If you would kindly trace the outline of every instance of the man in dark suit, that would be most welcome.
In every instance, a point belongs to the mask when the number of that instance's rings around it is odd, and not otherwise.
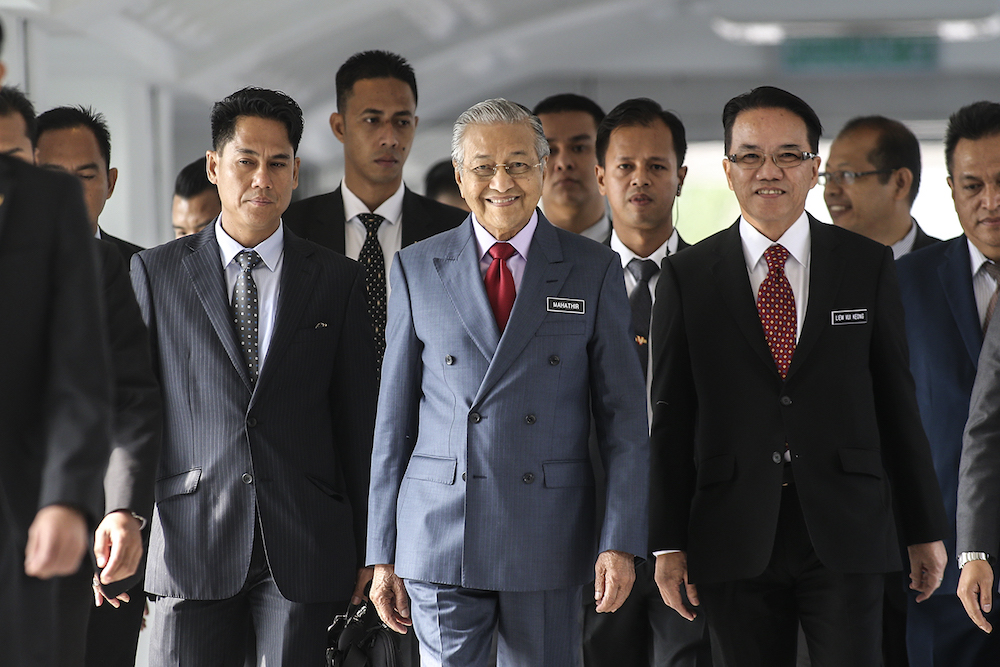
[[[269,665],[322,665],[333,601],[356,595],[367,579],[363,564],[368,475],[377,384],[371,329],[365,311],[363,272],[355,262],[299,238],[283,227],[281,217],[297,184],[299,160],[295,156],[302,130],[301,109],[288,96],[270,90],[247,88],[216,104],[212,113],[213,151],[208,152],[208,174],[218,187],[223,209],[217,221],[199,233],[140,253],[133,258],[131,279],[151,337],[165,404],[165,435],[160,459],[145,589],[156,597],[150,650],[153,665],[214,665],[229,661],[242,662],[248,628],[253,624],[257,657]]]
[[[679,118],[652,100],[642,98],[623,101],[605,117],[596,134],[597,180],[601,194],[608,197],[614,227],[607,244],[620,255],[631,306],[636,349],[643,369],[648,367],[649,331],[651,311],[660,265],[665,257],[688,247],[673,226],[673,204],[681,189],[688,169],[683,164],[686,151],[685,129]],[[636,580],[632,593],[615,614],[598,614],[593,600],[584,600],[584,664],[591,667],[615,664],[625,667],[690,667],[711,664],[706,623],[700,618],[691,624],[664,605],[654,581],[654,560],[650,556],[636,567]]]
[[[898,121],[880,116],[867,116],[852,119],[845,125],[832,143],[826,172],[819,175],[824,187],[824,198],[834,223],[891,247],[896,258],[940,241],[925,233],[909,213],[918,193],[921,171],[920,144],[912,131]]]
[[[803,626],[814,663],[876,665],[880,658],[883,573],[900,567],[896,520],[909,547],[912,585],[924,600],[938,587],[946,561],[942,539],[947,526],[927,441],[919,422],[891,251],[865,238],[815,221],[804,210],[807,193],[818,182],[820,121],[807,103],[780,88],[762,87],[730,100],[723,113],[727,158],[722,162],[743,214],[734,226],[664,261],[650,333],[654,343],[652,392],[650,542],[656,556],[656,581],[667,604],[687,618],[695,617],[690,605],[703,607],[717,653],[726,665],[793,665],[798,622]]]
[[[611,233],[611,225],[605,209],[605,200],[598,187],[595,176],[598,163],[596,140],[598,129],[605,115],[600,106],[589,98],[571,93],[562,93],[545,98],[534,107],[533,112],[541,121],[551,151],[546,167],[541,204],[547,218],[556,226],[600,242],[606,242]]]
[[[16,324],[0,330],[0,348],[3,352],[4,381],[0,387],[0,579],[0,643],[5,664],[28,667],[64,665],[63,656],[81,647],[72,645],[76,635],[65,630],[79,626],[87,598],[86,581],[68,606],[59,595],[67,578],[89,577],[89,566],[80,567],[88,546],[90,530],[103,514],[101,482],[108,455],[111,395],[106,342],[95,263],[88,236],[85,211],[78,184],[65,176],[46,173],[8,155],[0,158],[0,284],[3,288],[3,311],[16,316]],[[6,71],[0,62],[0,81]]]
[[[367,295],[379,362],[383,356],[387,298],[391,290],[386,279],[392,256],[401,248],[456,226],[466,218],[465,212],[411,192],[402,182],[402,171],[412,143],[418,120],[416,115],[417,89],[413,69],[403,57],[384,51],[366,51],[355,54],[342,65],[336,75],[337,112],[331,113],[330,124],[335,136],[344,146],[344,178],[340,187],[333,192],[309,198],[290,206],[285,216],[287,227],[300,236],[360,261],[365,268],[369,288]]]
[[[81,107],[56,107],[38,115],[36,135],[36,163],[42,168],[59,170],[77,176],[83,186],[88,215],[94,235],[115,244],[127,266],[132,256],[143,248],[124,240],[110,235],[99,227],[98,219],[107,201],[113,194],[118,175],[118,169],[111,166],[111,141],[109,129],[103,115],[89,108]]]
[[[172,202],[171,218],[175,237],[179,238],[199,232],[213,222],[221,211],[221,204],[216,186],[207,178],[206,157],[201,157],[182,168],[176,177]]]
[[[962,440],[985,331],[996,302],[999,272],[994,265],[1000,258],[1000,238],[989,224],[981,224],[976,215],[987,207],[967,205],[983,198],[982,188],[970,194],[961,186],[971,177],[976,185],[985,174],[980,160],[1000,161],[1000,104],[968,105],[952,115],[946,136],[946,156],[955,207],[964,235],[901,258],[897,263],[911,363],[922,421],[927,434],[951,529],[945,543],[950,561],[941,588],[932,599],[917,605],[911,602],[907,614],[909,661],[914,667],[942,667],[946,665],[988,666],[1000,664],[1000,636],[980,632],[969,620],[956,593],[960,570],[953,565],[957,556],[954,537]]]

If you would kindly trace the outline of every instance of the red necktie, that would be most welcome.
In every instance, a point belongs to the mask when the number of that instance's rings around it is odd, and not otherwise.
[[[785,274],[785,262],[789,256],[789,251],[781,245],[776,244],[769,247],[763,254],[768,266],[768,273],[759,289],[756,304],[768,344],[778,370],[782,378],[786,377],[795,348],[795,339],[797,324],[795,300],[790,284]]]
[[[507,260],[514,254],[515,250],[513,246],[505,242],[497,242],[489,249],[488,253],[493,259],[485,275],[485,285],[488,297],[498,325],[502,333],[507,323],[515,298],[515,287],[512,274],[507,264]]]

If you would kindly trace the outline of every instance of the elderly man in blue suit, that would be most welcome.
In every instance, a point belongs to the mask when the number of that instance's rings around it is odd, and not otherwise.
[[[384,622],[401,633],[412,623],[420,642],[422,665],[486,665],[494,628],[499,627],[498,665],[579,665],[581,586],[596,576],[594,595],[600,612],[613,612],[626,599],[634,579],[634,555],[646,553],[648,452],[642,372],[631,344],[630,317],[620,260],[609,248],[553,227],[537,210],[548,146],[539,120],[522,106],[498,98],[475,105],[457,119],[452,142],[456,179],[473,212],[460,227],[400,251],[394,261],[385,358],[372,463],[367,560],[376,570],[371,596]],[[607,513],[595,545],[594,478],[587,445],[593,415],[607,474]]]

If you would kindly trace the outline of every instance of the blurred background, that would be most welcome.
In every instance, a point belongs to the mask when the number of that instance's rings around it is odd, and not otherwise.
[[[6,35],[3,57],[9,69],[7,82],[22,86],[40,112],[60,104],[89,104],[106,115],[112,132],[112,163],[120,172],[117,188],[100,221],[109,232],[148,247],[172,238],[169,215],[175,172],[210,148],[209,113],[212,103],[246,84],[277,88],[291,94],[305,110],[306,125],[300,153],[304,165],[297,198],[334,189],[342,176],[342,150],[329,129],[328,117],[335,108],[334,72],[352,52],[374,48],[388,49],[408,57],[416,70],[419,90],[417,138],[404,173],[410,187],[421,192],[424,170],[449,154],[451,124],[460,112],[484,98],[502,96],[530,106],[552,93],[575,92],[591,97],[607,110],[628,97],[649,96],[680,115],[687,128],[689,177],[677,206],[677,227],[692,242],[730,224],[739,212],[722,173],[721,110],[728,98],[761,84],[777,85],[800,95],[818,111],[829,139],[852,116],[877,113],[904,121],[922,139],[924,175],[913,213],[928,233],[945,239],[960,233],[945,180],[942,140],[948,116],[965,103],[1000,97],[1000,3],[996,0],[841,0],[837,2],[693,0],[280,0],[0,0]],[[813,193],[808,209],[819,218],[829,220],[819,187]]]

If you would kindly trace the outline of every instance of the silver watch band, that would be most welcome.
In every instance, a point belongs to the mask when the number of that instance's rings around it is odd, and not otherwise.
[[[958,565],[960,570],[969,562],[978,560],[989,561],[991,556],[984,552],[963,552],[958,557]]]

